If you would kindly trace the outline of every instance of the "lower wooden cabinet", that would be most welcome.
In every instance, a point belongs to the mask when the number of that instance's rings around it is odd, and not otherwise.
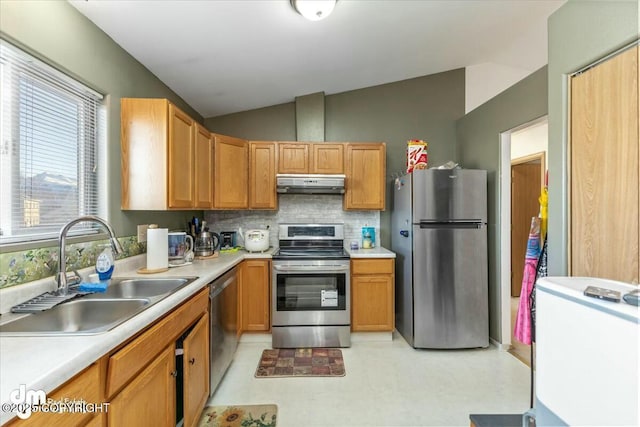
[[[175,425],[176,412],[175,391],[176,384],[175,349],[173,344],[166,347],[149,366],[145,369],[111,401],[108,416],[108,426],[116,427],[129,425],[134,426],[166,426]]]
[[[47,398],[57,402],[69,399],[83,400],[91,404],[98,404],[102,403],[102,396],[100,392],[100,372],[98,363],[95,363],[71,379],[51,393],[47,394]],[[77,426],[84,426],[88,422],[100,427],[102,419],[100,413],[96,412],[91,413],[71,412],[61,413],[33,412],[29,418],[22,420],[15,418],[6,425],[11,426],[58,426],[62,427]],[[105,405],[103,410],[109,410]]]
[[[184,380],[183,385],[184,395],[183,393],[184,426],[189,427],[196,426],[199,420],[202,409],[205,405],[209,395],[210,376],[209,375],[209,315],[205,313],[184,340],[183,345],[184,352],[183,361],[183,366]]]
[[[271,261],[267,259],[244,260],[241,265],[239,279],[239,299],[240,333],[246,331],[263,331],[265,332],[270,330],[270,295]]]
[[[393,331],[395,326],[394,301],[394,259],[355,259],[351,261],[351,328],[353,332],[376,331]]]

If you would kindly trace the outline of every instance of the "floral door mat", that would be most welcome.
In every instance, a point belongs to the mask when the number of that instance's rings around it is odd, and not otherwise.
[[[341,350],[329,348],[299,348],[295,349],[270,349],[264,350],[255,374],[256,378],[281,377],[345,376],[344,362]]]
[[[277,407],[274,403],[266,405],[245,405],[223,406],[208,406],[204,408],[198,427],[276,427]]]

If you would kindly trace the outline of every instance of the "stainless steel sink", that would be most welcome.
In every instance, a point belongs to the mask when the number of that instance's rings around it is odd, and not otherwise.
[[[195,280],[196,278],[124,278],[112,279],[105,293],[98,293],[91,295],[91,298],[120,298],[124,299],[135,298],[152,298],[162,296],[166,296],[180,289]]]
[[[79,299],[64,303],[45,311],[29,315],[0,326],[0,332],[4,335],[36,335],[97,334],[108,330],[127,320],[143,310],[150,304],[150,299]]]
[[[48,310],[28,315],[0,326],[0,335],[26,336],[63,335],[91,335],[105,332],[124,322],[149,307],[197,279],[197,277],[185,278],[112,278],[106,292],[91,294],[56,306]]]

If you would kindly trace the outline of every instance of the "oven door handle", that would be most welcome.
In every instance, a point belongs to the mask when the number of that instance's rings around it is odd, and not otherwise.
[[[325,266],[309,265],[287,266],[274,265],[273,268],[278,271],[304,271],[309,272],[340,271],[348,271],[350,266]]]

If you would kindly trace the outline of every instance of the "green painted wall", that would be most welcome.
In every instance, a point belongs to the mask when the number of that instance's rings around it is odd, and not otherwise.
[[[131,97],[168,98],[195,119],[202,122],[202,117],[110,38],[66,1],[0,1],[0,29],[2,37],[20,46],[41,59],[77,78],[100,93],[106,95],[108,144],[106,162],[108,181],[107,188],[108,212],[107,217],[118,236],[136,235],[136,224],[155,223],[172,228],[184,227],[186,219],[193,216],[195,212],[124,212],[120,210],[120,97]]]
[[[422,139],[428,141],[429,163],[434,165],[455,159],[455,121],[464,115],[464,91],[465,77],[463,68],[451,71],[332,95],[325,96],[325,141],[366,141],[387,143],[387,165],[388,195],[392,194],[390,186],[392,173],[405,170],[406,142],[410,139]],[[223,116],[205,119],[205,124],[211,131],[252,139],[296,141],[295,103],[291,103]],[[390,247],[390,218],[391,198],[387,197],[386,209],[380,216],[382,246]]]
[[[600,1],[570,0],[549,18],[548,27],[549,59],[548,63],[549,77],[548,93],[549,103],[549,158],[548,162],[549,174],[549,216],[548,231],[549,275],[566,275],[568,271],[568,209],[567,166],[568,162],[567,149],[567,122],[568,100],[567,91],[568,75],[627,44],[638,39],[639,31],[638,0],[612,1]]]
[[[253,140],[296,141],[296,105],[293,101],[289,103],[281,104],[243,112],[236,113],[205,119],[204,124],[210,131],[222,134]]]
[[[457,140],[458,160],[463,167],[468,168],[486,169],[488,173],[488,223],[490,336],[500,342],[502,341],[500,328],[501,318],[500,289],[500,226],[503,219],[499,217],[500,207],[500,133],[504,132],[543,116],[547,114],[547,68],[543,67],[467,114],[457,122]]]

